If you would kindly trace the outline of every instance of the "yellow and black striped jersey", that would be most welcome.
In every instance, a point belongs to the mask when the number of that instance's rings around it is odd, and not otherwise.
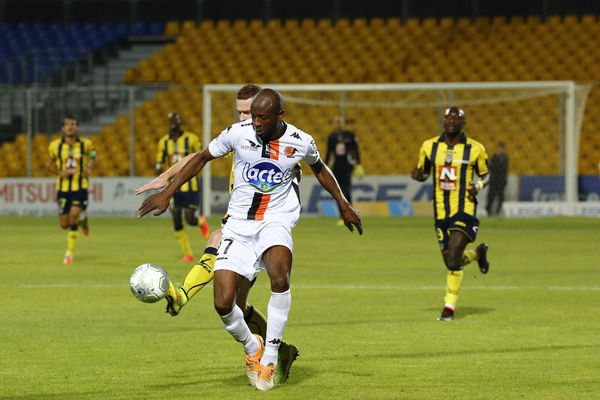
[[[88,179],[83,172],[87,166],[91,159],[95,157],[95,151],[91,140],[84,138],[77,137],[76,141],[72,144],[68,144],[62,137],[52,141],[49,145],[48,149],[50,158],[56,164],[58,171],[63,171],[67,169],[74,169],[75,173],[66,178],[58,176],[56,183],[56,191],[72,192],[84,189],[88,189]]]
[[[200,151],[201,147],[201,143],[197,135],[191,132],[184,131],[175,141],[168,134],[160,138],[157,149],[156,163],[162,165],[165,170],[169,168],[187,155]],[[183,192],[199,190],[198,179],[195,177],[183,185],[179,190]]]
[[[460,212],[475,216],[477,201],[467,192],[468,184],[474,180],[474,174],[481,176],[488,174],[488,168],[487,164],[488,158],[484,146],[480,143],[468,137],[461,131],[459,144],[451,145],[445,144],[445,134],[424,141],[420,149],[418,167],[423,169],[425,173],[430,173],[433,178],[434,194],[433,198],[435,219],[439,220],[451,217]]]

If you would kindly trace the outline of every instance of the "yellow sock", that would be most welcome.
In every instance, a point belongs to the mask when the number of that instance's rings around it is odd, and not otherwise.
[[[467,265],[473,261],[477,261],[479,257],[477,251],[475,250],[465,250],[463,253],[463,266]]]
[[[188,238],[187,233],[182,229],[183,230],[175,231],[177,239],[179,243],[181,248],[185,255],[193,255],[193,252],[190,245]]]
[[[449,306],[454,309],[457,303],[458,296],[462,285],[464,271],[460,270],[461,271],[449,271],[447,275],[447,281],[445,301],[445,306]]]
[[[252,333],[257,334],[261,336],[265,339],[267,327],[267,322],[265,316],[259,311],[252,306],[253,305],[248,304],[249,312],[248,316],[244,317],[244,319]]]
[[[69,256],[73,256],[76,245],[76,242],[78,234],[77,230],[69,230],[67,236],[67,248],[66,255]]]
[[[182,288],[185,292],[189,300],[199,291],[213,279],[214,273],[214,266],[216,258],[217,250],[218,249],[210,247],[205,249],[205,251],[200,260],[190,271],[186,277],[182,286]]]

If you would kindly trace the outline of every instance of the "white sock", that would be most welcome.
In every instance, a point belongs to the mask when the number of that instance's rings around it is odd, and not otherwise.
[[[246,353],[252,355],[257,352],[259,345],[258,341],[251,332],[243,318],[243,311],[235,304],[233,309],[228,315],[220,316],[224,324],[225,329],[233,336],[235,340],[243,344],[244,349]]]
[[[291,304],[291,294],[289,288],[286,292],[279,293],[272,292],[268,305],[268,312],[267,327],[265,347],[265,351],[261,360],[261,364],[265,365],[272,364],[276,365],[279,346],[283,337],[283,333],[287,320]]]

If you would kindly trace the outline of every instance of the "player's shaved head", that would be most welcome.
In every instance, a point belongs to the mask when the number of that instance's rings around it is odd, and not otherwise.
[[[459,117],[461,118],[465,118],[465,114],[463,110],[458,107],[454,106],[450,106],[452,107],[447,108],[445,112],[444,116],[448,116],[451,114],[455,114]]]
[[[177,123],[181,123],[182,119],[180,114],[176,112],[172,112],[168,114],[168,118],[169,122]]]
[[[283,105],[283,99],[280,93],[273,89],[265,88],[260,91],[256,96],[253,101],[253,107],[256,103],[256,106],[264,110],[269,110],[276,113],[280,113],[284,110]]]

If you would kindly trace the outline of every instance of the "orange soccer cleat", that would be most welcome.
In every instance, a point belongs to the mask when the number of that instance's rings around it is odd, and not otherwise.
[[[181,259],[180,261],[183,262],[195,262],[195,258],[193,254],[185,254]]]
[[[207,222],[205,217],[201,215],[198,219],[198,224],[203,238],[206,240],[209,238],[210,234],[210,229]]]
[[[256,386],[256,384],[259,374],[261,368],[260,364],[260,360],[264,352],[264,341],[260,335],[255,334],[256,339],[258,340],[259,346],[257,352],[253,355],[245,354],[246,372],[248,378],[252,386]]]
[[[260,371],[256,383],[256,388],[261,391],[266,391],[270,390],[274,387],[275,373],[275,367],[273,364],[269,364],[266,366],[260,365]]]

